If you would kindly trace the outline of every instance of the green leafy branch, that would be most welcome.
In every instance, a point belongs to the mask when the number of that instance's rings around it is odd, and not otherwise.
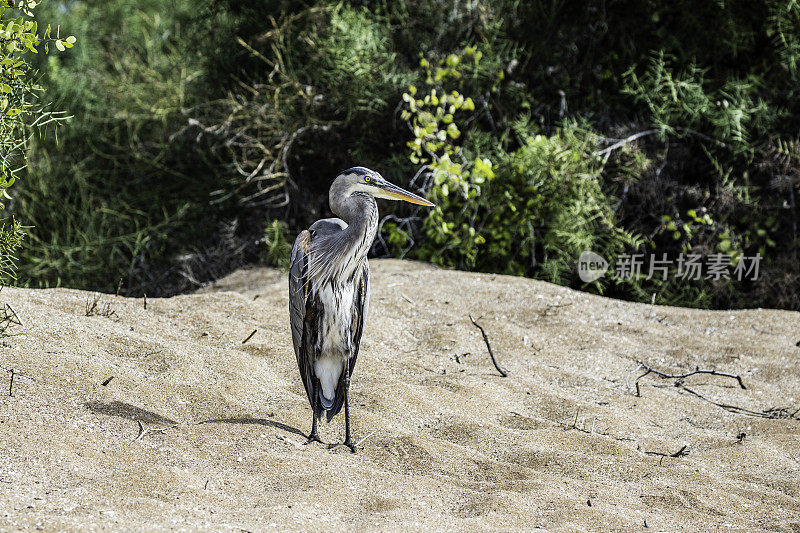
[[[30,18],[38,2],[23,0],[18,8],[20,15],[9,19],[7,6],[0,4],[0,208],[4,207],[2,199],[10,199],[6,189],[13,185],[18,173],[25,165],[25,152],[27,137],[25,129],[30,113],[35,110],[35,118],[29,123],[40,126],[54,119],[59,120],[51,113],[47,113],[35,107],[36,95],[41,89],[33,80],[34,70],[25,57],[29,54],[38,54],[41,47],[47,52],[51,43],[61,52],[73,46],[76,41],[74,36],[61,38],[58,28],[54,37],[52,33],[52,28],[48,25],[43,34],[39,34],[38,23]]]
[[[459,228],[443,214],[457,204],[468,208],[470,200],[475,200],[481,193],[481,187],[494,177],[493,163],[489,158],[480,156],[468,157],[458,143],[462,136],[462,130],[477,108],[473,99],[454,89],[448,91],[444,84],[460,80],[470,70],[474,73],[483,55],[474,47],[466,47],[462,52],[450,55],[434,63],[421,56],[420,65],[424,70],[426,91],[423,95],[413,84],[403,96],[404,107],[401,114],[413,135],[407,145],[410,150],[409,160],[420,167],[417,174],[425,177],[425,189],[428,197],[437,204],[423,223],[425,234],[437,244],[442,255],[451,249],[460,247],[466,250],[466,264],[474,265],[478,247],[485,243],[485,239],[471,224],[462,224]],[[391,224],[389,242],[399,249],[404,247],[409,235]]]

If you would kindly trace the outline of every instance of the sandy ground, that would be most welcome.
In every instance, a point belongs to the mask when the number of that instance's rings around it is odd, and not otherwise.
[[[303,443],[312,418],[295,364],[288,327],[286,279],[283,273],[267,269],[242,270],[196,294],[146,301],[102,295],[96,316],[85,316],[90,293],[65,289],[43,290],[5,289],[1,295],[24,320],[17,337],[2,340],[0,386],[0,529],[89,530],[533,530],[800,530],[800,420],[784,416],[800,407],[800,313],[765,310],[710,312],[619,302],[527,279],[447,271],[407,261],[373,261],[372,307],[352,387],[354,433],[360,452]],[[638,360],[677,373],[699,366],[742,375],[745,391],[732,379],[698,374],[680,381],[647,376],[640,380],[641,398],[628,392]],[[468,314],[478,316],[508,377],[499,377]],[[343,440],[343,416],[320,428],[326,443]],[[690,391],[716,402],[784,418],[766,418],[720,408]],[[7,394],[11,367],[16,371],[12,397]]]

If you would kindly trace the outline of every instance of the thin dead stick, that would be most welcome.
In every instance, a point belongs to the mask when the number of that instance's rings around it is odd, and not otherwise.
[[[677,452],[671,454],[667,453],[652,451],[646,451],[643,453],[650,455],[654,455],[664,457],[671,457],[676,458],[685,456],[689,454],[689,450],[687,449],[687,445],[682,446]]]
[[[257,329],[254,329],[242,342],[242,344],[244,344],[248,342],[257,332]]]
[[[639,132],[619,141],[604,149],[594,153],[595,156],[600,156],[604,154],[606,161],[612,151],[638,139],[642,137],[658,133],[661,130],[655,129]],[[687,128],[675,128],[676,131],[681,131],[698,137],[716,144],[723,147],[728,146],[724,142],[694,130]]]
[[[163,433],[169,430],[177,427],[177,423],[168,427],[154,429],[152,428],[145,428],[140,420],[136,420],[139,427],[139,433],[134,440],[134,442],[141,440],[145,434],[153,432],[159,432]]]
[[[134,438],[134,442],[139,440],[143,437],[146,432],[146,430],[141,422],[142,421],[137,420],[137,423],[139,427],[139,433],[135,439]]]
[[[492,349],[487,335],[483,327],[476,322],[470,314],[469,318],[473,325],[479,329],[482,335],[492,361],[495,367],[498,371],[503,377],[507,377],[508,373],[506,370],[499,366]]]
[[[20,372],[13,368],[8,368],[4,366],[0,365],[0,369],[4,370],[10,373],[9,397],[13,397],[13,388],[15,377],[18,376],[29,379],[33,381],[37,381],[36,379],[26,374]]]
[[[415,302],[409,297],[402,293],[400,293],[401,297],[413,305],[415,305]]]
[[[146,294],[143,294],[143,307],[146,311],[147,307],[147,298]]]
[[[736,379],[739,385],[743,389],[747,389],[740,375],[711,370],[701,369],[698,367],[693,371],[688,372],[681,374],[670,374],[654,368],[638,360],[638,366],[630,373],[626,377],[626,387],[629,393],[631,392],[629,382],[629,376],[643,368],[645,372],[638,376],[635,381],[636,391],[636,397],[640,396],[639,380],[652,373],[663,379],[682,379],[693,375],[704,374],[731,378]]]
[[[4,314],[2,319],[13,325],[22,326],[22,322],[17,314],[11,306],[12,305],[5,303],[3,310]]]
[[[643,367],[640,362],[637,367],[626,375],[626,388],[629,394],[631,391],[629,383],[629,377],[638,371]],[[636,396],[639,397],[640,393],[638,382],[638,377],[635,383],[636,387]]]
[[[88,297],[87,298],[85,309],[85,316],[89,317],[94,316],[99,316],[108,318],[114,321],[119,321],[120,317],[112,307],[110,303],[105,303],[101,302],[100,294],[95,293],[92,299]]]
[[[657,129],[651,129],[645,131],[639,132],[619,141],[612,145],[602,150],[595,152],[594,155],[599,156],[607,154],[624,145],[632,142],[642,137],[654,134],[660,131]]]
[[[576,410],[575,417],[572,424],[568,424],[563,422],[557,422],[565,431],[574,430],[590,435],[596,435],[610,438],[617,441],[626,442],[634,441],[634,439],[626,437],[617,436],[610,433],[607,428],[604,430],[596,430],[595,425],[596,419],[593,417],[591,428],[587,430],[585,426],[585,419],[583,419],[583,423],[579,426],[577,425],[580,410]],[[518,416],[523,416],[518,413],[512,412],[512,413]]]
[[[775,408],[764,411],[757,411],[729,404],[718,402],[682,385],[679,388],[707,402],[731,412],[741,414],[770,419],[796,419],[797,411],[790,413],[788,408]]]
[[[367,435],[360,440],[355,444],[356,449],[357,448],[364,442],[371,437],[377,432],[375,431],[373,431]]]

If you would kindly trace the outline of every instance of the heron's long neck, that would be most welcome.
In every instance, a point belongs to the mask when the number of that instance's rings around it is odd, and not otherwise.
[[[371,195],[363,193],[356,193],[342,199],[337,205],[331,205],[331,210],[349,225],[342,233],[342,243],[349,251],[359,261],[365,257],[372,244],[376,234],[378,222],[378,214],[377,203]]]

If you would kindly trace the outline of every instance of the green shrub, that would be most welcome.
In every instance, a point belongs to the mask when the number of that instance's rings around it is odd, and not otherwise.
[[[81,40],[78,52],[38,61],[43,85],[75,119],[59,136],[30,143],[31,165],[10,209],[34,230],[21,261],[20,282],[36,286],[60,284],[113,291],[122,276],[127,293],[170,294],[190,289],[255,258],[279,265],[289,242],[281,239],[328,214],[327,189],[338,171],[358,164],[377,169],[389,179],[431,196],[440,207],[429,212],[398,203],[382,206],[381,232],[374,253],[410,256],[460,268],[532,276],[624,298],[708,307],[775,306],[800,309],[800,275],[797,271],[800,165],[796,156],[800,121],[800,4],[793,2],[722,3],[621,1],[602,5],[546,2],[431,0],[341,0],[310,4],[294,0],[176,0],[167,7],[156,0],[93,2],[74,0],[62,14],[54,3],[43,11],[47,19],[60,18]],[[586,287],[574,274],[575,260],[586,247],[613,259],[617,253],[728,253],[735,258],[762,254],[763,278],[746,284],[724,280],[601,280]]]
[[[482,55],[475,47],[468,47],[462,53],[449,55],[434,65],[424,58],[420,64],[426,72],[426,92],[420,95],[413,85],[403,97],[406,108],[403,113],[414,136],[409,143],[411,163],[423,165],[417,174],[424,178],[426,195],[437,205],[424,220],[413,255],[442,265],[472,270],[534,276],[561,284],[574,284],[577,261],[581,251],[592,250],[610,257],[638,244],[638,240],[618,225],[614,212],[615,198],[607,192],[604,159],[598,154],[597,136],[574,123],[567,124],[550,136],[544,135],[524,117],[513,125],[518,148],[510,152],[487,132],[467,124],[474,121],[476,108],[473,99],[447,87],[470,74],[463,71],[480,72]],[[413,235],[393,222],[384,225],[387,241],[397,253],[405,250]],[[605,288],[604,281],[596,281],[595,287],[599,292]],[[484,76],[488,83],[497,83],[497,78]]]
[[[0,295],[1,297],[3,287],[14,283],[16,279],[16,258],[15,253],[21,245],[24,235],[23,231],[18,222],[8,219],[0,219]],[[8,335],[8,331],[12,326],[20,324],[18,317],[12,308],[6,303],[0,301],[0,338]]]
[[[283,270],[288,270],[290,263],[290,257],[292,246],[288,233],[288,228],[285,222],[278,220],[272,220],[266,227],[263,238],[264,250],[264,262],[268,265],[277,267]]]
[[[41,33],[32,11],[36,6],[36,2],[20,0],[16,10],[10,10],[4,1],[0,7],[0,210],[5,208],[5,201],[13,199],[6,190],[13,185],[26,165],[28,158],[27,150],[29,137],[49,124],[58,123],[62,117],[59,113],[50,112],[37,100],[43,89],[34,82],[37,74],[30,62],[30,57],[42,50],[47,53],[51,44],[61,51],[72,47],[76,40],[74,36],[62,36],[57,28],[54,32],[49,25]],[[17,254],[23,241],[24,233],[20,222],[0,212],[0,289],[17,281]],[[0,337],[5,336],[12,325],[20,324],[16,314],[8,304],[0,302]]]
[[[366,10],[337,3],[284,15],[274,22],[271,30],[251,43],[238,38],[243,51],[260,63],[253,70],[236,76],[241,89],[192,111],[194,122],[211,143],[220,165],[231,178],[221,185],[220,197],[233,200],[245,207],[284,207],[288,201],[289,183],[305,183],[292,173],[291,164],[300,156],[307,158],[309,153],[315,154],[314,168],[340,161],[355,160],[368,150],[367,146],[383,135],[386,128],[374,127],[385,119],[386,110],[410,77],[399,68],[397,54],[392,52],[388,29],[376,21]]]
[[[16,258],[15,253],[21,245],[24,237],[24,233],[22,228],[18,222],[11,219],[0,219],[0,292],[3,286],[12,285],[16,280]]]
[[[683,138],[692,135],[697,135],[719,146],[729,143],[734,151],[747,151],[752,135],[761,135],[768,130],[771,122],[780,116],[774,109],[770,109],[766,102],[757,95],[758,85],[749,80],[727,79],[721,87],[715,90],[708,87],[708,69],[698,67],[694,62],[690,63],[680,72],[676,72],[662,51],[651,57],[646,68],[640,75],[634,66],[624,73],[624,85],[621,93],[632,96],[635,102],[646,106],[652,123],[663,137]],[[709,133],[711,140],[704,136],[701,131]]]
[[[53,38],[49,24],[40,36],[38,24],[33,18],[32,9],[37,5],[29,0],[20,0],[19,11],[8,10],[5,4],[0,5],[0,36],[2,43],[0,51],[0,209],[3,209],[3,199],[10,199],[6,189],[12,185],[25,165],[26,158],[25,151],[29,125],[41,127],[59,118],[57,114],[49,113],[35,101],[42,88],[34,82],[36,73],[29,61],[31,54],[38,54],[39,48],[47,52],[51,43],[61,51],[73,46],[76,40],[74,36],[61,38],[57,29]]]
[[[30,164],[12,210],[30,230],[28,245],[21,251],[20,283],[38,287],[63,285],[114,292],[122,278],[124,293],[160,295],[187,288],[174,259],[195,240],[215,234],[223,209],[208,205],[209,195],[219,183],[202,158],[203,149],[187,131],[188,123],[182,111],[192,104],[192,80],[198,76],[196,52],[184,50],[181,20],[189,8],[179,1],[169,12],[160,13],[163,4],[119,2],[96,4],[76,2],[61,16],[84,44],[73,56],[53,58],[42,66],[45,74],[41,82],[74,117],[55,137],[38,140],[29,148]],[[51,17],[59,7],[48,5]]]

